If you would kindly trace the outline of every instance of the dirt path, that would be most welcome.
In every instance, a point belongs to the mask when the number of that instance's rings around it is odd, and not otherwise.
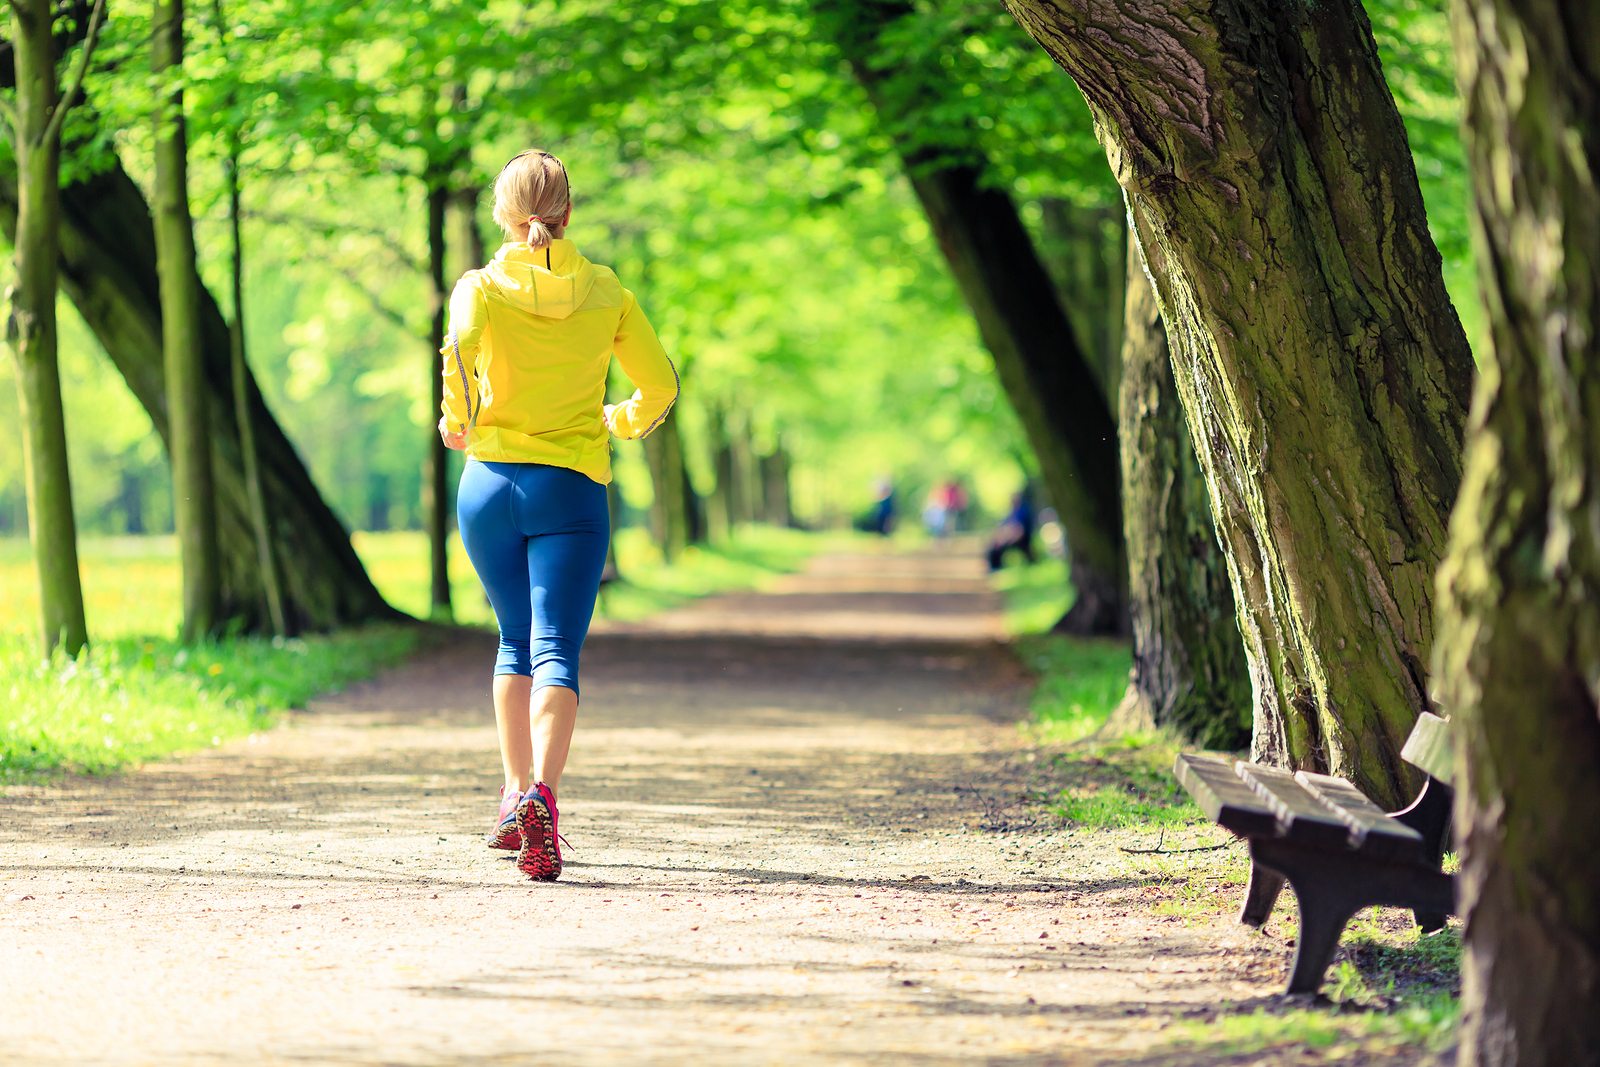
[[[972,562],[954,557],[828,557],[767,593],[711,598],[649,624],[598,631],[585,655],[585,710],[563,796],[563,828],[573,843],[562,882],[534,886],[483,844],[498,774],[486,695],[489,638],[445,636],[407,667],[315,707],[273,734],[125,777],[14,791],[0,803],[0,1059],[7,1063],[290,1063],[407,1064],[505,1062],[788,1064],[817,1062],[1192,1063],[1163,1047],[1165,1025],[1222,999],[1244,1002],[1269,992],[1275,975],[1239,965],[1239,933],[1228,923],[1154,923],[1116,849],[1034,831],[999,835],[978,830],[986,808],[1024,788],[1031,765],[1017,729],[1027,686],[997,639],[998,605]]]

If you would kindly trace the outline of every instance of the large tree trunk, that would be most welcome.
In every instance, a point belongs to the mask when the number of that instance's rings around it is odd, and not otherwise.
[[[780,440],[769,454],[759,457],[759,465],[762,487],[763,510],[762,521],[774,526],[785,527],[793,525],[794,520],[791,503],[789,457]]]
[[[62,189],[61,283],[170,448],[154,238],[150,210],[137,186],[114,158],[107,158],[94,176],[78,180]],[[398,617],[376,591],[351,545],[347,531],[327,505],[251,379],[246,384],[268,511],[273,514],[288,616],[303,629],[325,629],[363,620]],[[262,596],[238,433],[230,419],[216,426],[211,439],[225,602],[246,606],[261,604]],[[222,409],[232,395],[228,325],[214,302],[202,287],[200,292],[206,403]],[[17,192],[14,174],[0,172],[0,225],[14,241],[17,221]],[[264,617],[246,617],[249,628],[265,628]]]
[[[1206,485],[1190,440],[1172,373],[1167,340],[1155,296],[1136,247],[1128,258],[1120,399],[1120,424],[1124,526],[1129,558],[1129,599],[1133,638],[1133,666],[1128,691],[1111,722],[1121,729],[1166,728],[1203,747],[1234,750],[1249,743],[1251,719],[1250,682],[1224,555],[1216,537]]]
[[[16,89],[13,140],[17,162],[17,219],[14,237],[15,273],[7,332],[17,360],[24,467],[30,535],[40,596],[40,618],[43,652],[47,656],[57,647],[74,657],[87,643],[58,358],[56,302],[58,268],[60,125],[51,121],[55,109],[69,105],[58,97],[56,45],[52,33],[54,5],[46,0],[11,4]]]
[[[167,402],[170,424],[169,456],[171,463],[175,521],[182,565],[183,640],[192,641],[216,635],[223,629],[228,608],[223,604],[211,458],[210,423],[205,386],[200,321],[200,290],[187,188],[187,143],[183,101],[184,6],[182,0],[157,0],[152,27],[152,70],[162,89],[157,93],[154,138],[155,171],[153,196]]]
[[[233,415],[240,441],[242,470],[255,540],[265,611],[275,636],[286,637],[294,633],[283,598],[282,583],[262,484],[247,385],[248,378],[244,316],[241,159],[242,147],[239,126],[231,126],[226,133],[226,154],[223,163],[230,254],[229,275],[233,319],[229,322]],[[213,0],[214,29],[225,43],[228,36],[221,0]],[[230,92],[227,102],[231,107],[236,102]]]
[[[1466,756],[1456,802],[1466,940],[1460,1063],[1473,1067],[1594,1067],[1600,1060],[1600,854],[1591,840],[1600,819],[1600,469],[1600,8],[1519,0],[1456,0],[1454,10],[1479,224],[1481,279],[1493,340],[1482,360],[1449,556],[1441,572],[1436,678],[1439,701],[1451,713]]]
[[[690,542],[689,517],[685,504],[692,490],[685,487],[686,477],[676,419],[668,419],[642,441],[652,483],[653,497],[650,509],[651,533],[667,563],[676,562]]]
[[[1121,530],[1116,429],[1110,407],[1008,192],[985,180],[987,167],[972,130],[953,131],[949,143],[931,143],[919,120],[919,110],[951,90],[937,66],[924,72],[896,69],[894,87],[879,62],[879,37],[916,13],[905,0],[815,0],[820,17],[894,138],[909,178],[959,288],[972,311],[1003,386],[1036,454],[1046,492],[1065,529],[1076,601],[1058,629],[1078,633],[1118,633],[1126,630],[1126,570]],[[920,95],[907,82],[916,76]]]
[[[423,519],[428,538],[430,585],[430,613],[435,619],[448,620],[452,616],[451,593],[448,569],[449,499],[449,452],[430,420],[423,477]],[[443,382],[438,367],[439,353],[443,347],[449,295],[445,274],[447,212],[451,195],[442,174],[433,174],[425,179],[429,260],[429,281],[433,304],[430,329],[429,351],[430,413],[437,413],[443,404]]]
[[[1128,249],[1126,215],[1120,202],[1114,206],[1083,206],[1062,198],[1041,199],[1038,253],[1055,281],[1058,296],[1104,393],[1114,408],[1119,394],[1121,366],[1125,275]]]
[[[1237,0],[1218,7],[1182,0],[1100,3],[1085,0],[1007,0],[1009,8],[1084,90],[1136,225],[1174,348],[1174,371],[1229,559],[1255,689],[1254,753],[1263,760],[1350,776],[1378,801],[1397,805],[1411,789],[1399,749],[1427,699],[1425,679],[1432,645],[1432,577],[1444,549],[1447,512],[1460,479],[1460,441],[1472,360],[1442,279],[1404,132],[1358,0],[1332,0],[1316,5]]]

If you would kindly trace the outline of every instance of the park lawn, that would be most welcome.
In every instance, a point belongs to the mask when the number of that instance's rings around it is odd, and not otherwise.
[[[84,538],[80,545],[85,607],[93,644],[81,659],[39,659],[35,632],[37,596],[29,548],[23,539],[0,540],[0,587],[7,610],[0,631],[0,784],[59,771],[104,774],[150,759],[215,745],[271,726],[280,713],[402,660],[416,646],[416,629],[408,624],[381,624],[285,641],[254,637],[225,638],[184,648],[175,638],[181,618],[175,539],[169,536]],[[726,546],[692,548],[673,566],[664,565],[642,531],[624,530],[617,541],[623,579],[606,589],[600,612],[611,619],[636,619],[707,593],[759,584],[771,576],[800,568],[811,554],[841,538],[766,527],[748,527]],[[426,545],[421,533],[356,534],[355,543],[378,587],[397,607],[418,615],[427,608]],[[452,544],[451,577],[458,622],[492,626],[492,614],[458,541]]]

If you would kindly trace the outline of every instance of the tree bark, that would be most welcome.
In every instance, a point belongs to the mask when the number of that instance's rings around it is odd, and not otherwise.
[[[220,634],[226,619],[221,587],[219,546],[215,515],[209,425],[200,335],[199,284],[187,187],[187,143],[181,84],[184,48],[183,0],[157,0],[152,29],[152,72],[165,87],[157,94],[154,140],[155,171],[154,186],[155,228],[162,311],[164,364],[171,431],[169,454],[172,470],[175,521],[182,564],[183,639],[190,642]]]
[[[1043,198],[1039,203],[1041,217],[1039,253],[1056,284],[1059,301],[1069,317],[1102,390],[1113,407],[1117,404],[1120,384],[1124,298],[1123,288],[1127,265],[1127,232],[1125,212],[1120,203],[1113,207],[1095,205],[1083,206],[1061,198]]]
[[[668,419],[642,441],[652,483],[653,497],[650,509],[651,531],[665,561],[670,564],[678,560],[689,543],[688,516],[685,507],[687,494],[679,440],[674,419]]]
[[[422,507],[429,548],[430,612],[435,620],[447,620],[453,617],[448,569],[449,499],[449,452],[430,421],[424,470]],[[449,295],[445,273],[447,211],[450,199],[448,184],[440,174],[425,176],[429,261],[429,279],[433,302],[429,345],[430,412],[438,412],[442,406],[443,384],[437,365],[444,341]]]
[[[896,70],[899,83],[891,88],[878,58],[880,36],[916,12],[903,0],[814,0],[822,21],[893,136],[911,183],[958,286],[975,317],[1002,384],[1035,452],[1047,495],[1058,511],[1066,536],[1076,602],[1056,629],[1077,634],[1126,632],[1126,568],[1121,530],[1116,429],[1111,409],[1008,192],[985,180],[987,164],[970,129],[952,135],[952,143],[932,144],[920,130],[914,142],[906,131],[918,127],[919,111],[948,91],[938,67],[924,72]],[[912,92],[905,79],[915,75],[923,95]]]
[[[1120,423],[1124,524],[1129,560],[1129,599],[1133,638],[1133,666],[1128,691],[1111,721],[1119,729],[1168,728],[1190,742],[1213,749],[1237,749],[1250,743],[1251,687],[1224,555],[1215,532],[1205,480],[1193,450],[1172,373],[1167,340],[1154,293],[1136,248],[1128,258],[1120,399]]]
[[[709,525],[714,540],[732,540],[739,521],[738,514],[740,510],[738,477],[732,440],[733,432],[728,423],[729,417],[725,412],[713,410],[708,421],[708,426],[713,436],[713,462],[715,477],[715,487],[708,501]]]
[[[1334,0],[1314,6],[1243,0],[1202,8],[1187,0],[1105,3],[1082,0],[1007,0],[1008,8],[1084,90],[1152,271],[1174,351],[1174,370],[1230,564],[1256,699],[1253,751],[1262,760],[1349,776],[1381,803],[1398,805],[1412,789],[1399,749],[1427,699],[1425,679],[1432,645],[1432,577],[1444,548],[1447,511],[1460,479],[1460,442],[1472,360],[1442,279],[1404,132],[1359,0]]]
[[[59,368],[56,307],[60,214],[60,121],[51,122],[56,109],[71,106],[59,96],[52,4],[46,0],[19,0],[10,6],[16,90],[13,141],[17,162],[17,221],[13,238],[15,274],[7,332],[17,363],[29,532],[39,591],[42,651],[47,657],[58,646],[69,656],[76,656],[88,642],[79,566]]]
[[[1594,1067],[1600,1060],[1600,853],[1590,841],[1600,818],[1600,330],[1600,8],[1527,0],[1455,0],[1453,10],[1469,153],[1475,177],[1480,274],[1491,334],[1474,397],[1461,495],[1453,515],[1450,553],[1439,575],[1440,610],[1435,665],[1438,698],[1452,718],[1464,755],[1455,819],[1462,846],[1461,903],[1466,923],[1460,1063],[1469,1067]]]
[[[255,541],[266,616],[275,635],[282,637],[292,636],[293,629],[285,606],[281,578],[262,484],[247,386],[248,379],[244,317],[241,166],[242,148],[239,128],[233,126],[226,133],[226,154],[223,165],[230,247],[230,278],[232,313],[229,329],[233,414],[240,442],[242,469]],[[212,0],[216,32],[224,43],[228,37],[221,0]],[[229,105],[235,103],[230,93]]]
[[[61,190],[60,285],[72,300],[170,449],[172,445],[166,402],[155,245],[150,209],[139,189],[113,156],[99,162],[93,176],[76,180]],[[286,610],[292,623],[303,629],[330,629],[347,623],[398,617],[377,592],[350,543],[348,532],[320,495],[302,461],[271,414],[247,368],[246,388],[268,512],[276,518],[274,532],[282,564]],[[239,438],[233,420],[222,420],[211,437],[225,602],[250,608],[263,602]],[[233,394],[227,323],[203,286],[200,291],[205,393],[208,405],[221,409]],[[0,172],[0,227],[15,241],[18,197],[14,174]],[[266,619],[250,613],[243,620],[249,629],[265,628]]]
[[[791,504],[789,458],[780,441],[775,444],[772,452],[759,458],[763,493],[763,519],[767,524],[786,528],[794,523]]]

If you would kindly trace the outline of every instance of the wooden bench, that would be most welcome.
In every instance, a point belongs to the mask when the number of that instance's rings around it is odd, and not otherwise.
[[[1414,803],[1401,811],[1387,814],[1346,780],[1307,772],[1292,773],[1247,762],[1194,754],[1179,754],[1174,773],[1208,817],[1250,843],[1251,871],[1240,920],[1258,928],[1269,916],[1286,880],[1293,886],[1300,908],[1300,926],[1287,993],[1316,993],[1347,921],[1361,908],[1376,905],[1410,908],[1423,931],[1439,930],[1455,908],[1455,880],[1440,868],[1450,823],[1454,756],[1447,720],[1424,713],[1403,748],[1403,758],[1429,775]]]

